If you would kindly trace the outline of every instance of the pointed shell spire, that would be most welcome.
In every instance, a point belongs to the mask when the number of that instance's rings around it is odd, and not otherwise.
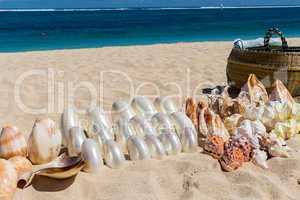
[[[263,84],[259,81],[255,75],[256,74],[250,74],[248,78],[248,80],[246,84],[242,87],[241,92],[248,92],[248,93],[250,97],[251,102],[257,103],[262,101],[266,103],[268,100],[268,95],[266,90]]]

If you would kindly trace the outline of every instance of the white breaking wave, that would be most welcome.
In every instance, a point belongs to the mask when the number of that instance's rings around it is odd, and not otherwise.
[[[56,9],[0,9],[0,12],[73,12],[94,11],[117,11],[138,10],[196,10],[205,9],[203,10],[210,9],[245,9],[270,8],[300,8],[300,4],[299,6],[252,6],[232,7],[225,6],[221,7],[222,6],[216,7],[172,7],[148,8],[76,8]]]

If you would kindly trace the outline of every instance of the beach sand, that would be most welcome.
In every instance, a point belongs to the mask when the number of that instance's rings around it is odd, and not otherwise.
[[[38,117],[49,115],[59,124],[61,111],[68,102],[73,102],[79,111],[87,108],[90,103],[95,103],[109,110],[113,102],[120,99],[128,100],[134,95],[171,95],[175,97],[179,106],[182,98],[189,95],[200,94],[201,88],[226,84],[226,62],[232,46],[231,42],[206,42],[202,43],[185,43],[143,46],[117,47],[107,47],[103,48],[15,53],[6,53],[0,54],[1,77],[0,92],[0,123],[5,124],[9,123],[17,126],[28,137],[34,121]],[[138,162],[127,161],[123,168],[115,170],[105,167],[97,174],[88,174],[82,172],[74,178],[62,181],[40,178],[35,179],[32,186],[24,190],[18,190],[15,196],[16,200],[61,200],[65,199],[132,200],[171,200],[184,199],[188,200],[211,199],[299,199],[300,193],[300,186],[296,183],[300,176],[300,153],[295,151],[290,159],[275,158],[268,161],[270,170],[262,170],[251,163],[247,163],[237,171],[228,173],[222,172],[217,161],[211,157],[202,153],[200,147],[197,153],[170,156],[160,160],[136,161]],[[300,139],[298,135],[289,145],[298,151],[300,147]],[[300,40],[292,39],[292,44],[299,45]],[[84,124],[85,118],[84,113],[80,115]]]

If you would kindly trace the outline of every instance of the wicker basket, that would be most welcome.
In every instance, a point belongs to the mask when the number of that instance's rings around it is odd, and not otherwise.
[[[253,73],[264,83],[265,87],[269,90],[274,80],[278,79],[282,81],[286,86],[289,90],[293,96],[300,96],[300,47],[288,47],[286,40],[282,33],[276,28],[273,28],[268,30],[264,39],[264,46],[252,48],[241,49],[237,48],[233,48],[228,59],[227,70],[227,75],[228,83],[232,86],[239,88],[247,81],[249,74]],[[282,46],[278,47],[273,47],[269,45],[269,41],[273,34],[278,34],[281,38]]]

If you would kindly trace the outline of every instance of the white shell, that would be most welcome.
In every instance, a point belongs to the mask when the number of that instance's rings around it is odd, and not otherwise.
[[[137,160],[143,160],[150,159],[151,157],[150,152],[146,143],[140,138],[134,135],[128,138],[127,145],[129,155],[130,159],[134,161]]]
[[[151,119],[151,123],[153,127],[159,135],[161,133],[165,130],[171,130],[173,131],[175,129],[169,117],[165,114],[160,112],[161,113],[156,113]]]
[[[15,156],[26,156],[27,154],[27,143],[23,134],[19,132],[19,131],[16,127],[10,126],[7,126],[3,127],[1,132],[0,135],[0,158],[3,158],[8,159]]]
[[[267,162],[267,153],[258,149],[255,149],[253,152],[253,158],[252,162],[256,165],[264,169],[268,169],[269,168]]]
[[[182,151],[185,152],[189,153],[190,152],[195,152],[197,149],[198,144],[198,140],[196,134],[195,134],[193,129],[189,127],[185,127],[182,134],[181,133],[180,140],[182,144]]]
[[[99,107],[95,107],[97,108],[91,108],[88,110],[88,114],[90,118],[92,131],[94,133],[100,135],[101,138],[103,143],[107,140],[113,139],[112,127],[110,122],[104,111]]]
[[[234,114],[230,116],[226,118],[225,117],[224,124],[225,127],[231,135],[233,135],[238,127],[240,126],[241,121],[245,120],[244,119],[242,115],[238,114]]]
[[[134,115],[135,117],[135,113],[131,107],[127,102],[123,101],[116,101],[118,102],[114,102],[112,106],[112,117],[113,123],[115,123],[120,119],[129,121]]]
[[[117,142],[120,146],[124,154],[128,153],[127,145],[127,141],[129,137],[135,135],[135,134],[131,127],[130,128],[127,120],[125,120],[119,119],[116,124],[115,129],[115,138]]]
[[[254,149],[255,148],[260,148],[260,145],[258,137],[253,133],[252,124],[250,120],[244,120],[243,122],[242,120],[240,127],[237,128],[235,135],[235,137],[239,137],[241,135],[247,137],[250,141]]]
[[[245,119],[254,120],[252,121],[257,120],[261,120],[264,112],[264,106],[261,105],[257,106],[254,104],[250,104],[245,107],[245,113],[244,111],[243,116]]]
[[[270,146],[268,150],[269,154],[274,157],[279,157],[286,158],[290,157],[290,154],[289,154],[287,149],[285,147],[277,145],[272,145],[274,146]]]
[[[186,128],[190,128],[192,130],[190,130],[197,138],[197,132],[194,125],[190,119],[191,118],[188,118],[186,114],[182,112],[176,112],[171,115],[171,119],[172,119],[175,126],[176,131],[179,137],[181,138],[181,136]]]
[[[262,121],[262,122],[265,126],[267,128],[270,130],[275,126],[276,122],[276,113],[274,109],[271,105],[266,105],[264,108],[264,113],[263,113],[261,121]]]
[[[150,134],[151,135],[157,135],[156,131],[155,130],[149,122],[144,118],[140,116],[136,115],[130,120],[128,125],[130,126],[130,127],[138,136],[143,137],[146,135]]]
[[[62,136],[60,131],[56,128],[55,123],[54,121],[48,118],[47,118],[40,120],[36,120],[35,124],[34,125],[30,136],[28,142],[28,150],[29,158],[33,164],[43,164],[51,161],[55,159],[59,155],[62,142]]]
[[[82,157],[86,165],[85,166],[83,170],[86,172],[96,173],[103,165],[103,161],[101,155],[101,151],[100,153],[99,147],[96,142],[92,139],[86,139],[82,145]]]
[[[174,103],[170,97],[157,97],[154,102],[154,105],[158,112],[162,112],[166,114],[171,114],[178,111],[178,110]]]
[[[119,168],[122,166],[125,160],[124,154],[123,154],[121,149],[119,145],[114,141],[113,140],[109,140],[103,145],[104,149],[104,158],[105,164],[109,167],[114,169]]]
[[[86,138],[86,137],[82,128],[78,127],[72,127],[70,130],[70,132],[68,140],[68,154],[73,157],[77,156],[81,154],[81,147],[83,143]]]
[[[62,124],[63,132],[62,130],[63,138],[63,142],[62,140],[63,145],[67,146],[67,142],[69,135],[70,131],[69,133],[70,128],[75,127],[82,127],[79,119],[74,109],[70,107],[66,107],[68,108],[65,108],[63,113],[62,116]]]
[[[0,159],[0,199],[3,200],[12,200],[15,192],[17,188],[17,178],[18,178],[16,169],[12,163],[6,160],[2,159]]]
[[[147,97],[143,96],[138,96],[134,98],[131,103],[132,108],[134,109],[136,113],[138,113],[147,119],[149,119],[157,112],[152,102]]]
[[[163,145],[159,139],[154,135],[145,135],[145,137],[144,139],[148,147],[152,158],[158,159],[162,159],[166,154],[166,152]]]
[[[181,143],[178,137],[174,132],[167,130],[166,129],[163,133],[158,136],[159,139],[162,143],[163,144],[166,151],[167,155],[174,155],[179,154],[182,150],[182,148]]]
[[[258,120],[254,121],[251,122],[251,123],[253,134],[257,135],[258,136],[266,136],[267,134],[266,128],[262,122]]]

